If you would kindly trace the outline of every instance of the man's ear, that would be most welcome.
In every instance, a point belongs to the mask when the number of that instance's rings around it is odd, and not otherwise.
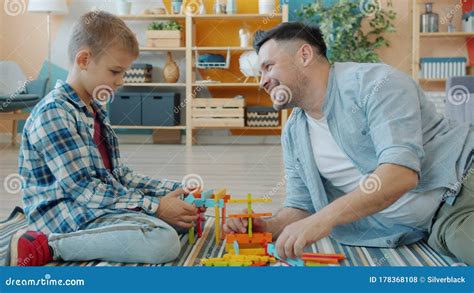
[[[81,49],[76,55],[75,62],[79,67],[82,70],[87,70],[92,58],[90,50],[86,49]]]
[[[309,65],[313,62],[314,56],[314,49],[311,45],[304,43],[300,48],[298,54],[298,56],[301,60],[303,66],[305,67]]]

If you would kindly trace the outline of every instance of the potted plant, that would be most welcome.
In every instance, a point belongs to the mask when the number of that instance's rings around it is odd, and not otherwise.
[[[146,32],[147,42],[147,47],[180,47],[182,44],[182,25],[178,23],[173,21],[174,22],[154,22],[149,25]]]
[[[382,9],[379,1],[366,0],[366,2],[362,1],[342,0],[337,2],[332,5],[324,5],[324,1],[318,0],[316,3],[303,6],[303,8],[297,12],[298,17],[305,20],[305,22],[318,26],[321,30],[328,48],[328,59],[332,62],[380,62],[379,57],[375,50],[384,46],[389,46],[389,42],[383,36],[385,33],[394,32],[395,28],[392,23],[396,16],[395,11]],[[388,7],[391,7],[391,1],[388,1]],[[362,30],[362,26],[369,28]]]

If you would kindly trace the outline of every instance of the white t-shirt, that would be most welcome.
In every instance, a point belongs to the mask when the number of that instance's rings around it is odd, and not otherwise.
[[[357,169],[350,159],[337,144],[330,132],[326,118],[317,120],[306,114],[314,159],[321,175],[330,182],[335,187],[346,193],[350,193],[356,189],[365,176]],[[393,204],[378,214],[394,223],[424,229],[428,229],[432,219],[441,201],[443,195],[446,190],[443,187],[423,194],[419,193],[409,192],[403,196]],[[428,212],[424,214],[419,214],[420,210]]]

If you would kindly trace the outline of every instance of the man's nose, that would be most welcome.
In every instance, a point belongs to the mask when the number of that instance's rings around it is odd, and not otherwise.
[[[268,79],[265,74],[262,74],[259,86],[263,89],[267,91],[268,92],[269,77]]]

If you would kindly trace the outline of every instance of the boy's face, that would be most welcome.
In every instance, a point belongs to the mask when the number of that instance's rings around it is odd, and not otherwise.
[[[127,51],[115,46],[116,47],[111,47],[105,50],[99,58],[92,58],[88,63],[85,70],[81,71],[81,77],[82,83],[86,91],[92,98],[103,99],[103,97],[94,97],[99,91],[99,94],[103,95],[104,90],[112,90],[114,93],[123,83],[123,77],[125,72],[131,65],[135,58],[134,56]]]

